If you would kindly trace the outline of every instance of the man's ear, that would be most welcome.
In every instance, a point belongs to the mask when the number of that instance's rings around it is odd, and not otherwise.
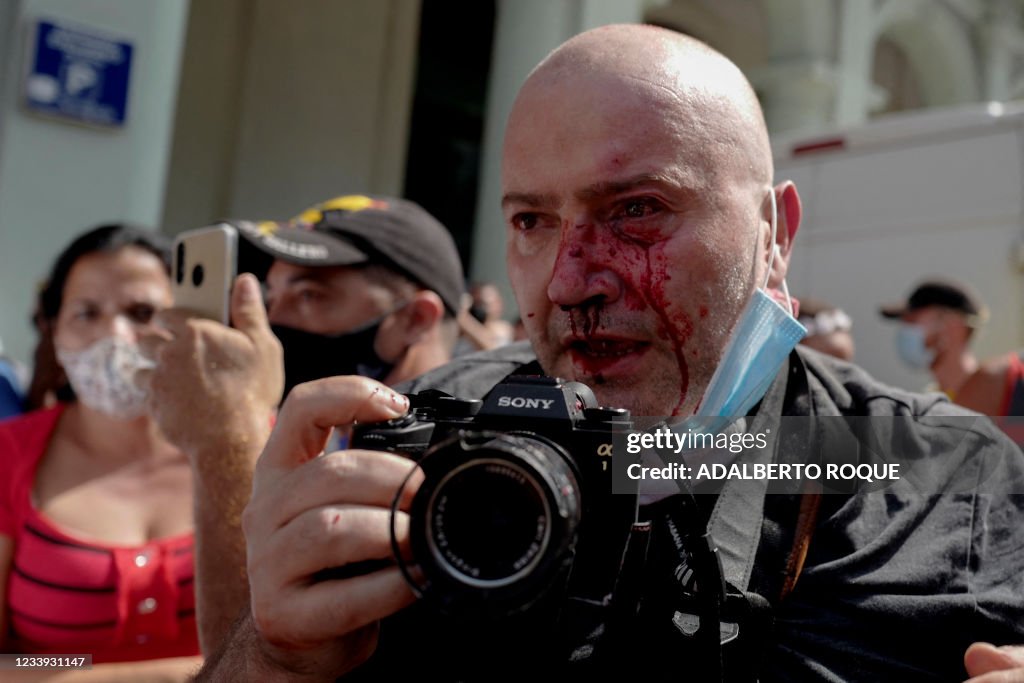
[[[788,180],[776,185],[773,189],[776,200],[776,211],[777,219],[775,245],[768,248],[778,248],[775,257],[772,261],[772,271],[768,280],[768,289],[774,289],[780,287],[787,273],[794,240],[802,219],[802,205],[795,184]],[[769,213],[771,208],[769,203]]]
[[[418,290],[406,306],[398,314],[397,328],[394,333],[401,336],[404,342],[403,346],[407,348],[419,342],[438,325],[443,318],[445,310],[444,305],[440,298],[435,292],[428,290]]]

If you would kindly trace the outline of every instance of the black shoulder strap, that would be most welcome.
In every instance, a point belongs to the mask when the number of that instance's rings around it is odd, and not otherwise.
[[[748,431],[761,434],[767,428],[777,430],[773,448],[753,452],[745,461],[748,466],[773,462],[815,462],[820,451],[814,417],[820,413],[809,392],[807,369],[798,354],[794,352],[769,389]],[[720,555],[724,578],[733,588],[748,592],[762,534],[769,478],[728,480],[721,493],[709,520],[709,530]],[[792,524],[792,538],[781,571],[771,573],[779,577],[778,583],[767,597],[773,602],[786,596],[792,591],[801,572],[816,524],[821,494],[815,482],[808,482],[799,492],[799,501]],[[780,417],[808,417],[783,423]]]
[[[708,522],[711,537],[718,550],[725,580],[735,588],[745,592],[748,587],[760,538],[764,514],[764,503],[770,480],[766,478],[729,479],[719,495]],[[747,431],[751,433],[759,433],[778,425],[782,410],[789,370],[788,362],[773,381]],[[753,451],[743,462],[749,466],[767,464],[773,461],[780,446],[778,439],[770,439],[774,447]]]

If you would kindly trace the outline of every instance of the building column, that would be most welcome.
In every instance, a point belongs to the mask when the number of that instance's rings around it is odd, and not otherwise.
[[[981,31],[982,39],[982,47],[985,63],[984,98],[988,100],[1005,101],[1021,94],[1014,92],[1014,64],[1024,53],[1024,35],[1021,30],[1021,8],[1019,3],[1011,0],[996,0],[991,7]]]
[[[871,4],[858,0],[840,0],[838,27],[840,33],[837,58],[836,90],[834,120],[840,126],[858,125],[867,121],[873,105],[872,70],[875,41],[874,9]]]
[[[772,134],[793,130],[821,128],[835,121],[839,73],[837,66],[837,50],[834,39],[838,18],[835,3],[817,0],[763,0],[769,46],[767,63],[748,74],[759,95],[769,129]]]

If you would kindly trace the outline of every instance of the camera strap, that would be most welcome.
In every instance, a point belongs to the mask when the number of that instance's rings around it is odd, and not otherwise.
[[[752,582],[765,522],[767,498],[772,481],[767,477],[727,479],[709,515],[703,494],[686,491],[659,504],[661,521],[680,559],[675,574],[678,604],[668,612],[675,628],[703,659],[699,669],[708,680],[755,680],[758,661],[771,628],[774,605],[792,590],[802,569],[816,521],[821,494],[809,486],[789,481],[778,492],[786,496],[783,504],[786,533],[773,539],[781,545],[757,565],[757,581]],[[818,412],[808,387],[807,368],[794,352],[766,394],[756,414],[747,418],[746,432],[761,433],[770,428],[772,447],[747,452],[742,461],[748,468],[773,462],[808,463],[819,460],[822,435],[813,418]],[[782,415],[809,418],[782,421]]]
[[[771,482],[768,477],[727,480],[718,497],[708,523],[709,532],[721,560],[723,578],[738,591],[748,591],[762,532],[765,513],[766,496]],[[782,419],[788,396],[805,394],[807,385],[806,370],[797,354],[793,353],[770,387],[747,431],[754,433],[764,433],[766,429],[774,430],[773,447],[749,452],[744,461],[748,466],[764,465],[784,459],[799,462],[809,462],[811,457],[817,457],[816,438],[813,419],[784,423]],[[781,597],[795,586],[796,576],[791,572],[801,569],[814,520],[818,494],[801,491],[804,498],[811,497],[811,504],[806,506],[801,502],[801,517],[796,523],[797,533],[793,543],[803,549],[791,549],[791,556],[795,551],[801,558],[799,562],[787,560],[787,566],[793,564],[792,570],[788,569],[782,590],[769,598]],[[806,408],[812,419],[815,412],[814,405]]]

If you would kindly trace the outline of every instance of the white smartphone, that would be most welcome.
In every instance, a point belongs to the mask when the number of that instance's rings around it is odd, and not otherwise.
[[[226,325],[230,324],[230,292],[237,272],[238,254],[238,233],[234,227],[224,223],[179,233],[175,241],[173,254],[172,285],[175,306],[189,310],[203,317],[216,320]]]

